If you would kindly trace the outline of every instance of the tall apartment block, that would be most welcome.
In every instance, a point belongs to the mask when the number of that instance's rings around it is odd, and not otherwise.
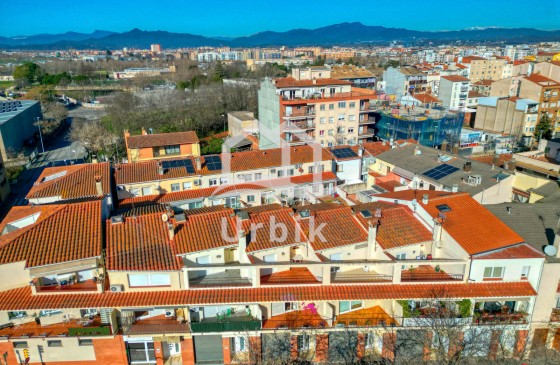
[[[323,146],[350,145],[362,144],[364,140],[372,140],[374,132],[373,128],[374,120],[370,106],[370,101],[374,95],[374,91],[366,89],[352,87],[352,82],[330,78],[331,71],[326,68],[311,68],[307,69],[295,69],[290,77],[275,79],[265,79],[261,85],[259,93],[260,149],[278,148],[285,142],[290,145],[315,142]]]

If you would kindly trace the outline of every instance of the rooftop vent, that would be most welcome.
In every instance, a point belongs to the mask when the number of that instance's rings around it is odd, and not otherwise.
[[[306,209],[307,210],[303,210],[299,211],[299,214],[301,218],[309,218],[310,214],[310,211]]]
[[[365,218],[371,218],[372,216],[371,212],[368,210],[364,210],[360,211],[360,214]]]
[[[440,205],[436,205],[436,207],[438,210],[438,211],[443,213],[448,212],[452,210],[447,204],[442,204]]]
[[[463,171],[466,172],[471,172],[472,170],[472,165],[471,161],[467,161],[463,166]]]

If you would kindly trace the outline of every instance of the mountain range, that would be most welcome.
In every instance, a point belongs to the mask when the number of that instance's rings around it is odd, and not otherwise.
[[[167,49],[208,46],[253,47],[278,46],[321,46],[379,44],[395,41],[416,44],[424,42],[447,43],[459,41],[481,43],[490,42],[523,43],[560,41],[560,30],[549,31],[527,28],[475,27],[466,30],[444,31],[418,31],[399,28],[392,28],[365,25],[358,22],[337,24],[314,29],[295,29],[283,32],[267,31],[244,37],[231,38],[227,37],[208,37],[186,33],[176,33],[165,31],[145,31],[137,29],[121,33],[102,30],[97,30],[92,33],[83,33],[69,32],[61,34],[44,34],[28,36],[0,37],[0,49],[52,50],[75,49],[119,49],[124,47],[146,49],[155,42]]]

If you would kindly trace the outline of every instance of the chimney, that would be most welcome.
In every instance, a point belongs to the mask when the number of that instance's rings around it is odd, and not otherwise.
[[[124,136],[125,142],[127,138],[130,137],[130,133],[128,129],[125,129],[124,132]]]
[[[469,172],[468,173],[472,172],[472,165],[471,161],[467,161],[467,163],[466,161],[463,167],[463,171],[465,172]]]
[[[359,146],[358,151],[358,156],[362,157],[363,155],[363,146]]]
[[[158,170],[158,174],[160,175],[164,175],[164,169],[161,163],[161,162],[158,161],[157,164]]]
[[[509,206],[507,207],[506,207],[508,215],[511,215],[511,210],[513,209]]]
[[[448,145],[449,143],[447,141],[443,141],[441,146],[441,150],[444,152],[447,152],[448,150]]]
[[[102,177],[98,175],[94,177],[95,181],[95,185],[98,198],[99,197],[105,196],[104,195],[102,184]]]
[[[368,223],[368,231],[367,248],[366,259],[369,260],[373,259],[374,255],[374,253],[376,250],[376,241],[377,231],[379,223],[379,221],[378,221],[374,224],[371,222]]]
[[[175,230],[173,224],[171,222],[167,222],[168,233],[169,237],[169,241],[173,242],[172,241],[174,240]]]
[[[429,203],[429,195],[427,194],[423,194],[422,201],[422,203],[426,205],[427,204]]]
[[[201,170],[201,161],[200,157],[195,157],[196,170]]]
[[[143,127],[142,126],[142,130],[141,134],[143,135],[147,135],[147,132],[145,128]]]
[[[452,188],[452,192],[456,193],[457,191],[458,193],[458,184],[453,184]]]
[[[508,164],[508,170],[512,172],[516,170],[516,161],[515,159],[511,159]]]
[[[459,144],[454,144],[452,148],[452,154],[457,155],[459,154]]]
[[[244,230],[242,230],[242,229],[238,231],[238,250],[239,262],[242,263],[250,263],[246,252],[247,248],[247,236]]]
[[[492,164],[496,166],[499,166],[499,160],[500,158],[498,154],[494,154],[492,160]]]

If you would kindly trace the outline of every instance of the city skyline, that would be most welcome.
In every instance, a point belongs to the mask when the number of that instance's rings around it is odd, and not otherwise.
[[[479,7],[484,10],[465,18],[463,12],[451,10],[446,2],[435,0],[427,9],[431,19],[425,19],[422,8],[413,2],[406,0],[399,3],[399,12],[389,3],[360,1],[351,8],[341,8],[333,1],[321,2],[321,16],[309,18],[302,22],[302,14],[310,14],[317,11],[317,4],[297,4],[297,9],[286,8],[282,15],[271,18],[269,14],[279,14],[277,5],[245,0],[233,3],[220,1],[215,1],[212,6],[200,1],[185,3],[174,1],[168,2],[165,8],[145,0],[134,1],[134,8],[131,2],[125,1],[116,5],[106,0],[95,3],[104,12],[94,11],[85,3],[77,3],[67,8],[60,8],[54,1],[45,1],[27,8],[25,17],[6,18],[0,27],[0,35],[6,37],[64,33],[69,31],[87,33],[97,30],[106,30],[116,32],[125,32],[135,28],[151,31],[156,30],[201,35],[211,37],[239,37],[267,31],[280,32],[298,28],[311,29],[344,22],[359,22],[368,25],[426,31],[458,30],[478,27],[531,28],[547,30],[560,29],[558,20],[560,8],[555,2],[536,1],[549,10],[536,17],[529,17],[517,7],[513,7],[506,1],[501,0],[488,3],[481,0],[475,0],[470,3],[471,10]],[[3,5],[7,13],[21,11],[21,4],[10,3]],[[372,9],[359,12],[355,9]]]

